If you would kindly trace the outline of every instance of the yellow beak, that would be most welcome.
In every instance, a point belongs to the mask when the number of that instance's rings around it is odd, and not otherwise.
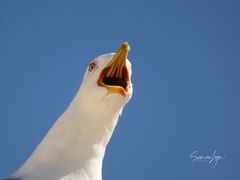
[[[128,54],[128,53],[130,49],[129,43],[125,42],[121,44],[121,45],[117,52],[112,59],[101,72],[97,82],[99,86],[101,86],[107,88],[110,93],[118,93],[124,96],[125,96],[128,90],[130,84],[130,80],[128,71],[126,66],[126,62]]]

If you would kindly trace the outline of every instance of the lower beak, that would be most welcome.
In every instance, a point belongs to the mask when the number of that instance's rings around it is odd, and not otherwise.
[[[118,93],[124,96],[125,96],[128,91],[129,86],[130,84],[130,80],[128,71],[126,66],[126,62],[128,54],[130,47],[128,43],[124,41],[117,52],[112,59],[101,72],[97,82],[99,86],[101,86],[107,88],[110,93]]]

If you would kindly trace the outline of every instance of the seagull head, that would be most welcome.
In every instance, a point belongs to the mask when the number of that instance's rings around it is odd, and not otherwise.
[[[81,86],[81,91],[84,92],[84,99],[90,103],[90,102],[96,105],[101,105],[97,102],[103,102],[103,106],[107,105],[108,107],[111,106],[112,108],[117,107],[121,109],[130,99],[133,91],[132,86],[131,77],[132,73],[131,64],[127,57],[130,50],[130,46],[127,42],[123,42],[120,47],[116,53],[112,53],[101,55],[91,61],[88,66]]]

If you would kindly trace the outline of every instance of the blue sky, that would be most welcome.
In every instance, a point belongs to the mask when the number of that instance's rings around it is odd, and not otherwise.
[[[131,45],[131,51],[129,57],[133,64],[133,72],[134,94],[132,99],[125,109],[114,134],[108,147],[104,162],[103,176],[104,180],[131,180],[162,179],[167,180],[180,179],[211,180],[240,179],[239,166],[240,138],[240,79],[240,10],[240,3],[236,0],[208,0],[196,1],[192,0],[136,1],[50,1],[2,0],[0,4],[0,144],[0,178],[7,176],[16,170],[27,158],[71,101],[77,91],[86,67],[90,60],[99,55],[117,50],[121,42],[128,41]],[[197,150],[204,155],[210,155],[216,150],[217,154],[226,157],[213,168],[206,163],[192,163],[189,154]]]

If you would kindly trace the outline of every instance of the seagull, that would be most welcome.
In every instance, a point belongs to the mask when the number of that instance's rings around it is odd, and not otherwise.
[[[109,142],[124,107],[128,103],[132,96],[133,90],[131,79],[132,71],[130,62],[127,58],[130,49],[130,45],[124,41],[116,53],[110,53],[99,56],[90,62],[83,78],[80,88],[65,112],[60,116],[41,142],[20,169],[4,180],[102,180],[102,166],[106,148]]]

